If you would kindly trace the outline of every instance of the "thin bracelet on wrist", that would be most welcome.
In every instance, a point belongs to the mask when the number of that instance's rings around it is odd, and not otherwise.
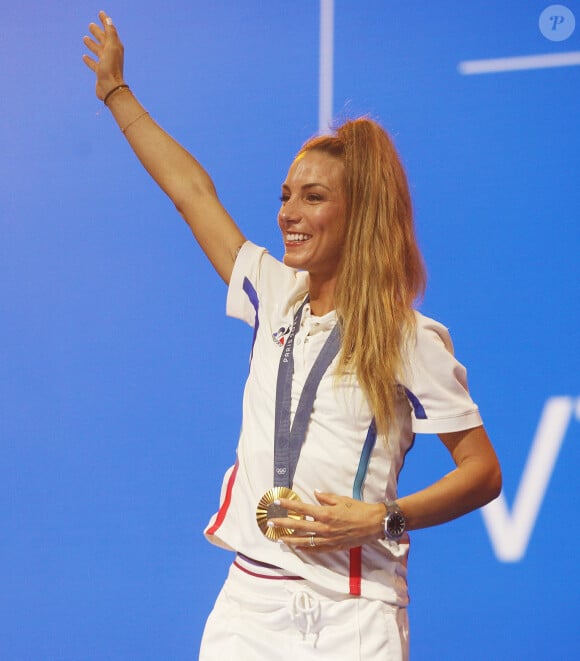
[[[105,96],[103,100],[104,105],[107,106],[107,102],[111,96],[115,94],[117,92],[124,89],[128,90],[130,89],[128,84],[120,84],[109,91]]]
[[[143,117],[144,117],[149,114],[147,111],[145,111],[139,115],[128,123],[125,127],[120,129],[123,134],[125,134],[128,128],[129,128],[135,123]]]

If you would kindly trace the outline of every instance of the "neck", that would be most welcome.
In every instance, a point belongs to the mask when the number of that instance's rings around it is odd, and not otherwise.
[[[311,313],[316,316],[321,316],[335,309],[334,298],[334,291],[336,278],[328,279],[320,279],[310,274],[309,287],[309,297]]]

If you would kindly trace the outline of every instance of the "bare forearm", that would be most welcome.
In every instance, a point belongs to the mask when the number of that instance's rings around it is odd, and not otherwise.
[[[201,195],[216,195],[212,180],[195,158],[188,152],[152,119],[131,91],[123,88],[112,94],[107,105],[134,152],[151,176],[167,194],[178,208],[184,207],[186,201],[194,191]]]
[[[397,500],[405,516],[409,530],[433,526],[449,521],[481,507],[498,495],[501,483],[501,478],[498,470],[487,470],[480,466],[471,466],[467,465],[456,469],[432,485],[411,495],[403,497]]]
[[[171,199],[190,227],[200,245],[224,281],[229,282],[237,250],[245,240],[240,230],[219,201],[212,180],[197,160],[182,147],[152,119],[124,82],[123,72],[124,50],[112,21],[104,12],[99,12],[99,18],[103,27],[91,22],[89,26],[92,37],[86,36],[83,41],[94,57],[83,55],[84,62],[96,75],[96,96],[105,102],[136,155],[152,177]]]
[[[212,180],[197,160],[154,121],[132,93],[125,88],[113,93],[107,105],[139,160],[151,176],[170,198],[191,229],[200,245],[222,278],[228,283],[237,250],[245,240],[240,230],[220,203]]]
[[[455,469],[430,486],[413,494],[397,499],[406,519],[408,529],[417,529],[437,525],[458,517],[484,505],[499,495],[502,480],[500,466],[492,446],[483,427],[479,427],[463,432],[440,435],[441,439],[451,453],[456,464]]]

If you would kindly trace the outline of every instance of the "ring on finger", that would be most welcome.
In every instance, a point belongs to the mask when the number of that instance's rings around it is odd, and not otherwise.
[[[315,538],[314,534],[310,534],[309,537],[309,545],[310,547],[314,547],[316,546],[315,542]]]

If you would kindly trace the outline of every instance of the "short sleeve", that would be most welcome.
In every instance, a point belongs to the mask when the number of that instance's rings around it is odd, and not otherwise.
[[[226,305],[226,311],[227,315],[244,321],[254,327],[258,310],[258,295],[261,258],[268,252],[263,248],[259,247],[247,240],[242,246],[236,258],[228,289]]]
[[[412,409],[412,428],[414,433],[442,433],[465,430],[482,425],[482,421],[477,406],[473,401],[468,390],[466,369],[454,356],[451,338],[447,329],[441,324],[418,313],[415,343],[410,346],[407,375],[403,385]]]
[[[308,289],[307,274],[288,267],[270,255],[266,249],[247,241],[242,246],[236,258],[228,289],[226,311],[229,316],[240,319],[257,329],[259,316],[274,314],[283,315],[292,310],[296,302],[302,300]]]

